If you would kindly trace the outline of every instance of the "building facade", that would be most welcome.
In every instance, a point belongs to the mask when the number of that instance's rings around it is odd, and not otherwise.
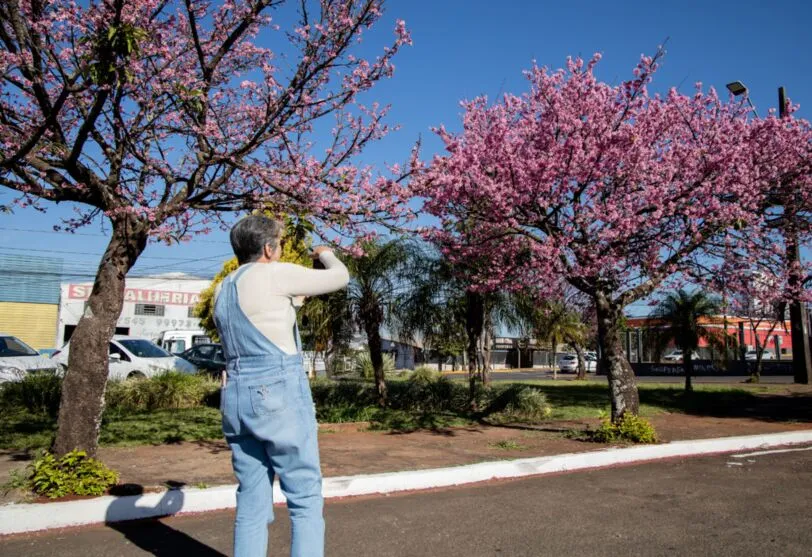
[[[126,282],[123,308],[116,327],[116,334],[123,334],[156,340],[162,331],[173,330],[195,330],[200,328],[200,320],[193,315],[193,309],[200,299],[201,292],[211,284],[210,280],[190,276],[179,272],[150,277],[128,278]],[[57,346],[61,346],[69,340],[83,313],[93,285],[91,282],[62,284],[58,319]]]
[[[13,335],[35,349],[45,349],[54,348],[57,334],[57,319],[59,311],[60,291],[60,282],[62,271],[62,258],[47,258],[18,255],[0,255],[0,333]]]
[[[720,334],[724,332],[732,339],[731,346],[738,346],[740,350],[754,350],[757,344],[770,352],[778,359],[792,359],[792,343],[790,323],[764,319],[760,320],[741,317],[720,315],[707,318],[700,318],[699,324],[709,329],[717,330]],[[656,332],[665,326],[656,320],[648,317],[627,318],[627,330],[622,342],[631,362],[645,362],[656,360]],[[702,359],[712,358],[712,348],[706,339],[700,339],[698,353]]]

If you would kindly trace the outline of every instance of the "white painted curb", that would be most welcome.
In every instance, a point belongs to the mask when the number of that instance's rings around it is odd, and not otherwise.
[[[597,451],[489,462],[445,468],[325,478],[322,491],[326,498],[345,497],[454,486],[491,480],[541,475],[662,459],[741,451],[812,442],[812,429],[794,432],[674,442],[665,444],[606,449]],[[192,488],[140,495],[116,497],[110,496],[74,501],[37,504],[11,504],[0,507],[0,535],[98,523],[120,521],[231,508],[236,504],[235,485],[202,489]],[[285,500],[277,483],[274,487],[274,501],[279,504]]]

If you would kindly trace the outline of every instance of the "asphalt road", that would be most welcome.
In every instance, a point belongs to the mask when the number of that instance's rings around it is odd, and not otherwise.
[[[491,374],[492,380],[496,382],[531,380],[553,380],[553,372],[544,370],[526,371],[498,371]],[[711,377],[693,377],[693,383],[733,384],[745,382],[749,376],[739,376]],[[649,383],[684,384],[685,378],[681,376],[636,376],[635,380],[639,383]],[[762,376],[760,382],[764,384],[792,384],[794,380],[793,376]],[[563,373],[559,372],[556,380],[573,380],[576,375],[572,373]],[[460,373],[448,373],[447,377],[454,379],[467,379],[467,373]],[[597,376],[593,373],[589,373],[588,380],[606,382],[606,376]]]
[[[797,451],[739,457],[717,456],[485,484],[465,488],[329,502],[325,508],[328,527],[327,554],[332,557],[519,556],[669,556],[673,555],[754,556],[808,556],[812,545],[808,505],[812,498],[812,447]],[[33,557],[166,556],[194,555],[200,557],[230,556],[232,512],[222,512],[193,516],[0,538],[0,555]],[[288,555],[287,517],[284,508],[277,508],[277,521],[271,528],[271,555]]]

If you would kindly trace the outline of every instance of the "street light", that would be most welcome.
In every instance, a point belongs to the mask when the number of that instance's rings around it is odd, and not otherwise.
[[[812,356],[810,349],[807,318],[800,300],[798,296],[794,295],[789,305],[793,351],[793,374],[796,383],[808,384],[812,382]],[[797,228],[793,225],[797,214],[797,200],[790,198],[782,203],[784,210],[783,236],[786,247],[785,259],[788,265],[800,267],[801,263],[800,250],[800,244]],[[758,118],[758,113],[750,100],[747,87],[740,81],[733,81],[726,86],[730,93],[736,96],[744,95]],[[786,92],[784,87],[778,87],[779,114],[781,120],[787,116]],[[800,278],[791,272],[789,279],[790,288],[797,288]]]
[[[729,91],[732,94],[736,97],[743,95],[755,113],[756,117],[759,117],[758,113],[755,106],[749,98],[748,89],[741,81],[734,81],[727,84],[726,87]]]

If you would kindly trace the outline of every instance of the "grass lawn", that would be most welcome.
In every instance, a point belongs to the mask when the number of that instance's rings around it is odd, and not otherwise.
[[[650,416],[665,412],[721,417],[747,417],[775,421],[812,421],[812,392],[793,392],[789,385],[696,385],[694,393],[685,394],[680,384],[639,384],[642,416]],[[222,437],[219,410],[207,407],[186,408],[138,413],[109,412],[104,416],[100,441],[102,445],[117,446],[176,443],[186,441],[218,439]],[[471,416],[451,413],[423,413],[394,410],[381,411],[373,407],[355,407],[352,401],[333,401],[334,406],[318,410],[321,422],[338,422],[362,419],[371,422],[373,429],[402,432],[418,429],[439,429],[471,423]],[[609,410],[608,386],[603,382],[549,381],[528,381],[522,382],[544,392],[553,410],[550,421],[586,419],[607,415]],[[0,449],[15,450],[32,450],[49,446],[55,429],[55,419],[19,410],[7,409],[0,416]]]
[[[217,439],[222,437],[220,413],[217,409],[205,407],[185,409],[163,410],[146,413],[123,415],[104,415],[99,443],[109,446],[124,446],[175,443],[186,441]],[[4,413],[0,418],[0,448],[10,450],[33,450],[48,447],[52,440],[57,420],[47,416],[35,415],[22,411]]]

